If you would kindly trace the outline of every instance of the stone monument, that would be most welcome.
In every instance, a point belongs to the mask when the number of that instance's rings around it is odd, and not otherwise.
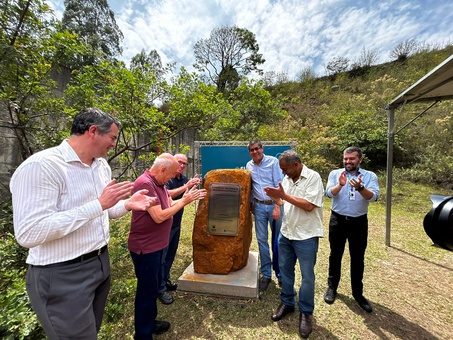
[[[200,201],[195,218],[193,233],[193,265],[195,273],[204,274],[227,274],[244,268],[247,264],[252,236],[252,218],[250,210],[251,173],[247,170],[238,169],[209,170],[204,179],[204,187],[207,191],[207,195],[204,201]]]

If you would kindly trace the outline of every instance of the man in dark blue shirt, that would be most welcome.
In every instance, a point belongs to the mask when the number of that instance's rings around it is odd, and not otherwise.
[[[162,281],[159,290],[158,299],[164,304],[169,304],[173,303],[174,299],[172,295],[167,291],[175,291],[177,288],[177,283],[170,281],[170,270],[175,258],[179,243],[181,228],[181,224],[184,208],[183,208],[173,215],[173,221],[170,233],[170,238],[168,247],[164,249],[162,256],[164,259],[162,267]],[[184,192],[199,184],[201,179],[196,175],[190,180],[185,176],[183,174],[187,166],[187,157],[182,154],[176,154],[175,157],[180,165],[176,176],[166,183],[166,187],[168,190],[172,199],[175,200],[179,199],[183,196]]]

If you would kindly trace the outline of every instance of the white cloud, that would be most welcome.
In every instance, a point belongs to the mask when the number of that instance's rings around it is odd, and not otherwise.
[[[228,0],[111,0],[110,5],[115,14],[116,21],[124,35],[122,59],[127,62],[143,49],[148,52],[154,49],[160,54],[164,63],[174,62],[193,71],[193,47],[197,40],[208,37],[212,30],[223,25],[245,28],[254,33],[266,62],[263,66],[264,71],[286,72],[291,80],[303,69],[310,66],[318,75],[324,75],[324,67],[335,56],[345,57],[352,61],[358,58],[363,49],[379,51],[380,62],[388,61],[390,51],[399,43],[411,39],[426,43],[442,45],[453,42],[453,2],[449,1],[430,2],[423,0],[410,1],[390,0],[383,0],[379,2],[347,0],[250,0],[246,1]],[[63,0],[49,0],[59,16],[64,9]]]

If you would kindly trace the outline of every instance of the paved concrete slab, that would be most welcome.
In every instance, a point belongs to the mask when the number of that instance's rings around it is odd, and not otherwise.
[[[246,266],[238,271],[232,272],[226,275],[208,274],[199,274],[194,272],[193,261],[178,279],[178,291],[189,293],[205,295],[220,296],[230,297],[244,299],[255,299],[259,298],[258,279],[258,252],[249,252],[248,262]]]

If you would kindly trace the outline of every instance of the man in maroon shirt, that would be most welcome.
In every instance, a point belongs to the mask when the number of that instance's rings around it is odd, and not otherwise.
[[[135,301],[135,339],[152,339],[152,334],[160,334],[170,329],[170,322],[156,320],[157,314],[157,300],[159,285],[162,278],[162,250],[168,246],[170,229],[172,224],[173,215],[186,205],[196,200],[204,199],[206,195],[206,190],[194,187],[186,191],[179,200],[172,200],[164,184],[176,175],[179,165],[177,159],[170,154],[164,153],[156,158],[151,168],[147,170],[134,182],[133,192],[147,188],[149,191],[147,195],[157,197],[157,202],[145,211],[132,213],[131,226],[128,241],[128,246],[132,259],[137,279],[137,285]]]

